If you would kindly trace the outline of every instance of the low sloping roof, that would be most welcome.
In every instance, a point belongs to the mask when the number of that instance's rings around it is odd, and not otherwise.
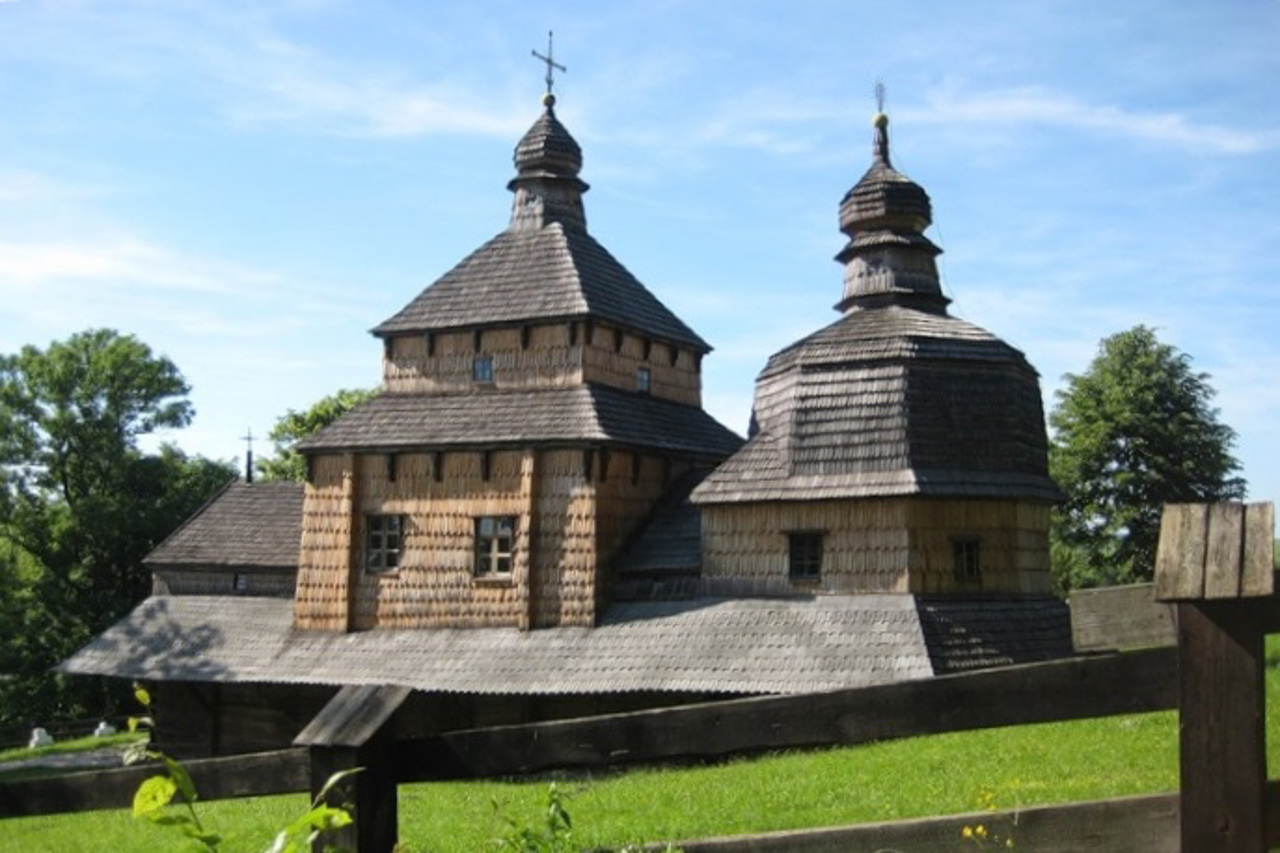
[[[785,599],[700,599],[682,602],[632,602],[612,605],[597,628],[550,628],[524,632],[509,628],[374,630],[349,634],[294,630],[291,602],[269,599],[187,596],[150,598],[58,667],[62,672],[148,680],[330,684],[383,684],[432,691],[495,694],[566,694],[663,691],[756,694],[816,691],[927,677],[933,672],[913,597],[904,595],[864,595]]]
[[[396,314],[372,330],[378,335],[570,318],[599,318],[662,339],[707,352],[712,348],[677,317],[586,231],[556,222],[534,231],[508,230],[498,234],[446,273]]]
[[[161,543],[142,562],[150,569],[210,567],[296,569],[298,563],[304,484],[288,481],[269,481],[254,483],[234,481]]]
[[[459,446],[483,446],[578,442],[609,443],[721,458],[740,447],[742,439],[698,407],[683,405],[646,395],[595,384],[558,388],[427,395],[383,393],[364,402],[332,424],[297,445],[301,451],[402,449]]]

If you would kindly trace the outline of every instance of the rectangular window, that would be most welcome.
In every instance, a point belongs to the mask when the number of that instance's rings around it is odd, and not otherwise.
[[[493,360],[491,356],[476,356],[473,361],[473,380],[482,383],[493,383]]]
[[[818,581],[821,575],[823,544],[823,534],[819,532],[793,532],[788,534],[789,546],[789,578],[794,581]]]
[[[651,389],[651,371],[649,367],[638,367],[637,374],[637,390],[641,393],[649,393]]]
[[[484,516],[475,518],[475,555],[474,572],[476,577],[508,576],[512,571],[516,518],[509,516]]]
[[[980,542],[977,538],[953,539],[953,556],[955,579],[961,582],[975,581],[981,579],[981,561]]]
[[[247,575],[243,573],[234,573],[232,585],[234,592],[247,592],[249,589],[249,584]]]
[[[403,516],[395,515],[367,514],[365,518],[365,570],[372,572],[393,571],[399,567],[403,546]]]

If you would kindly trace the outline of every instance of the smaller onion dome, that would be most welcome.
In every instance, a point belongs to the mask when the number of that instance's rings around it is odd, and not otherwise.
[[[518,142],[513,158],[519,177],[547,177],[576,178],[582,167],[582,155],[580,147],[554,113],[555,96],[548,94],[542,99],[546,110]]]
[[[929,311],[944,312],[948,300],[942,293],[934,259],[942,251],[922,234],[931,223],[931,204],[925,189],[892,167],[889,153],[888,116],[878,112],[873,121],[875,128],[874,158],[871,167],[843,197],[839,207],[840,230],[851,238],[835,259],[846,267],[843,297],[835,307],[842,312],[887,304],[897,304]]]

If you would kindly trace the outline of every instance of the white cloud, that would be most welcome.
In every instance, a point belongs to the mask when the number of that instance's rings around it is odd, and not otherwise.
[[[946,87],[930,95],[924,107],[905,108],[898,111],[903,119],[924,123],[1003,125],[1038,124],[1095,131],[1180,147],[1198,152],[1228,154],[1249,154],[1280,147],[1280,128],[1240,129],[1196,121],[1183,113],[1129,111],[1113,105],[1088,103],[1072,96],[1037,87],[1025,87],[971,94],[960,93],[953,87]]]

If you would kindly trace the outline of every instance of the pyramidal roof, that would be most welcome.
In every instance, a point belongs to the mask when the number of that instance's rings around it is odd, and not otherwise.
[[[401,310],[372,330],[379,337],[411,332],[577,318],[604,320],[648,336],[707,352],[712,348],[663,304],[587,232],[582,197],[589,187],[577,177],[583,163],[580,147],[554,113],[555,98],[548,94],[543,100],[545,110],[516,145],[514,157],[517,174],[507,187],[515,194],[510,225],[433,283]]]

